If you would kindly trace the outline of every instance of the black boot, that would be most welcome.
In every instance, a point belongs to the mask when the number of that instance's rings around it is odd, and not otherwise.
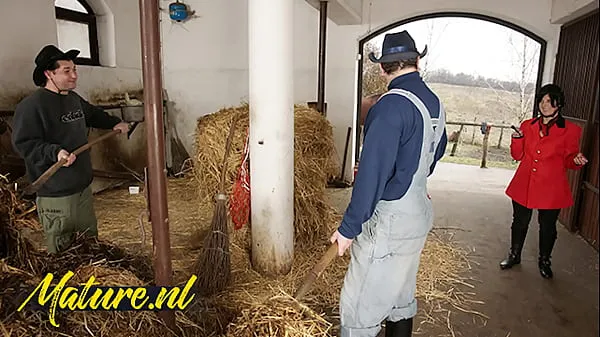
[[[550,258],[545,256],[540,256],[538,262],[540,273],[543,278],[549,279],[553,277],[553,272],[551,268],[551,265]]]
[[[553,209],[551,210],[538,210],[539,215],[538,220],[540,225],[539,238],[539,252],[538,267],[543,278],[549,279],[553,277],[553,272],[552,272],[550,259],[557,236],[556,224],[560,209]]]
[[[500,262],[500,267],[502,270],[511,268],[515,265],[516,265],[520,264],[521,260],[521,251],[520,247],[516,247],[511,248],[508,257],[504,260]]]
[[[401,320],[396,322],[386,321],[385,332],[385,337],[412,337],[412,332],[413,318]]]
[[[521,252],[527,235],[528,227],[531,218],[532,210],[513,201],[513,219],[511,227],[511,246],[509,254],[507,258],[500,262],[500,269],[509,269],[516,265],[520,264],[521,260]]]

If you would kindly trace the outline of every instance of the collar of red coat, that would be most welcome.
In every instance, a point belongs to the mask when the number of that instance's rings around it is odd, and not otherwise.
[[[551,120],[546,124],[543,123],[542,118],[541,116],[540,116],[536,118],[532,121],[532,124],[538,123],[540,130],[543,134],[543,135],[548,136],[551,128],[555,123],[558,128],[564,128],[565,126],[565,121],[563,117],[559,114],[557,116]]]
[[[564,128],[565,126],[565,121],[564,117],[560,114],[558,114],[557,117],[550,121],[547,125],[550,126],[554,124],[555,124],[560,128]],[[538,117],[533,119],[531,123],[532,125],[539,122],[540,124],[544,124],[542,122],[542,117],[540,116]]]

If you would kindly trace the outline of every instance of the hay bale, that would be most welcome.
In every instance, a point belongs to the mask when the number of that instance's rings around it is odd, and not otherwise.
[[[300,243],[308,243],[323,239],[328,233],[327,226],[334,212],[326,200],[325,191],[328,179],[337,174],[337,160],[335,152],[332,127],[325,117],[317,111],[304,106],[296,105],[294,111],[294,180],[295,196],[294,200],[296,241]],[[212,203],[217,190],[222,161],[229,125],[233,117],[239,118],[236,134],[233,139],[231,153],[228,160],[227,192],[231,193],[232,187],[241,163],[249,124],[249,105],[245,104],[237,107],[225,108],[199,119],[197,124],[195,144],[196,152],[194,160],[194,170],[198,185],[200,201],[204,203]]]

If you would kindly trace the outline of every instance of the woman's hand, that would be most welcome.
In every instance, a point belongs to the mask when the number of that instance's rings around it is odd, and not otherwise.
[[[574,162],[577,166],[581,166],[585,165],[588,161],[582,153],[578,153],[574,158]]]
[[[510,127],[515,131],[511,136],[514,138],[519,138],[523,137],[523,134],[521,130],[513,125],[513,126]]]

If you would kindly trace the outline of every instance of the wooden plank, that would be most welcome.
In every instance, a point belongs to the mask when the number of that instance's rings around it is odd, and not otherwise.
[[[468,126],[481,127],[481,123],[467,122],[466,122],[446,121],[446,125],[461,125]],[[494,128],[511,128],[511,125],[503,124],[499,124],[488,123],[489,126],[490,124]]]
[[[587,152],[589,162],[587,165],[583,182],[584,188],[581,197],[581,206],[577,218],[577,222],[580,227],[580,233],[582,237],[598,250],[598,236],[600,225],[598,215],[599,208],[598,179],[600,164],[600,154],[599,125],[596,120],[594,129],[590,130],[588,136],[593,137],[590,147]]]
[[[565,91],[566,103],[562,113],[565,116],[577,118],[588,121],[593,111],[593,98],[595,94],[597,80],[596,76],[598,67],[599,45],[599,16],[597,12],[595,14],[567,26],[562,27],[560,35],[553,82],[558,85]]]
[[[585,190],[582,205],[584,210],[585,216],[582,220],[583,224],[580,233],[583,238],[588,242],[597,250],[599,249],[599,214],[598,204],[599,202],[598,194],[594,193],[589,190]]]

